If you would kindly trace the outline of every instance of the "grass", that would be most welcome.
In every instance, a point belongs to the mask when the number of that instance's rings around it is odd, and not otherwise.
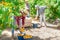
[[[0,36],[2,32],[2,31],[1,29],[0,32]]]

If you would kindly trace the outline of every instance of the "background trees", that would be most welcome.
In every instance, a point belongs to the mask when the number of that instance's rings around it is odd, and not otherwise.
[[[15,16],[20,16],[19,11],[23,8],[24,10],[25,4],[24,0],[0,0],[0,28],[3,29],[7,27],[11,27],[11,18],[12,14],[17,15]],[[28,3],[29,1],[30,9],[30,16],[34,17],[36,14],[35,5],[37,4],[41,6],[42,5],[46,5],[47,7],[46,12],[45,10],[46,17],[46,21],[47,19],[50,23],[50,20],[52,22],[58,18],[60,19],[60,1],[58,0],[29,0]]]

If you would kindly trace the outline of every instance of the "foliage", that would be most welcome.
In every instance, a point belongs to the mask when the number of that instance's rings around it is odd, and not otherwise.
[[[0,35],[1,37],[2,30],[0,30]]]
[[[58,18],[60,18],[60,11],[59,13],[60,9],[60,5],[58,1],[57,3],[57,0],[53,0],[51,1],[47,4],[49,8],[48,7],[48,12],[47,16],[48,18],[47,19],[52,22],[56,20]]]
[[[11,27],[12,23],[11,25],[12,20],[11,22],[12,18],[11,20],[12,13],[13,14],[17,16],[20,16],[22,14],[19,14],[19,12],[22,8],[23,10],[25,6],[25,4],[24,0],[0,0],[0,28],[3,29],[7,27]],[[50,23],[51,20],[51,22],[57,19],[58,18],[60,18],[60,1],[58,0],[29,0],[28,3],[29,1],[30,9],[30,14],[31,16],[35,16],[36,14],[35,4],[36,6],[37,4],[41,6],[44,5],[48,6],[47,7],[46,12],[45,10],[46,16],[46,21],[47,19]]]
[[[46,14],[46,21],[47,19],[50,23],[50,20],[52,22],[56,20],[58,18],[60,18],[60,1],[58,0],[34,0],[34,2],[30,3],[31,5],[30,4],[31,8],[30,6],[31,10],[31,14],[35,15],[34,14],[36,15],[36,11],[34,6],[37,4],[41,6],[43,5],[47,6],[47,8],[45,12]]]
[[[1,27],[0,28],[4,28],[3,29],[7,27],[10,27],[11,26],[11,22],[12,18],[11,20],[12,13],[13,14],[17,16],[20,16],[19,11],[19,5],[21,5],[19,1],[19,0],[18,1],[16,0],[11,1],[13,0],[1,0],[0,3],[0,22],[1,20],[0,25]],[[21,7],[20,6],[20,8],[21,8]]]

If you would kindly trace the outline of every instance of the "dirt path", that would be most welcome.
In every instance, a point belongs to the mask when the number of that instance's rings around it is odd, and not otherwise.
[[[30,30],[26,30],[25,33],[28,34],[32,35],[33,36],[32,40],[60,40],[60,30],[50,28],[44,27],[40,27],[42,28],[31,28]],[[10,29],[10,31],[6,30],[5,29],[2,33],[2,35],[0,39],[1,40],[12,40],[11,34],[12,36],[11,31]],[[19,32],[15,31],[15,35],[14,40],[18,40],[17,37],[17,33]]]

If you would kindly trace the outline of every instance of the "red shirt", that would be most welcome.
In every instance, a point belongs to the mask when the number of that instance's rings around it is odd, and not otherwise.
[[[24,23],[25,18],[26,17],[22,16],[22,25],[24,25],[25,21]]]
[[[18,26],[19,26],[20,22],[19,24],[20,19],[22,19],[22,25],[24,25],[25,21],[24,23],[25,17],[23,16],[15,16],[16,21]]]

